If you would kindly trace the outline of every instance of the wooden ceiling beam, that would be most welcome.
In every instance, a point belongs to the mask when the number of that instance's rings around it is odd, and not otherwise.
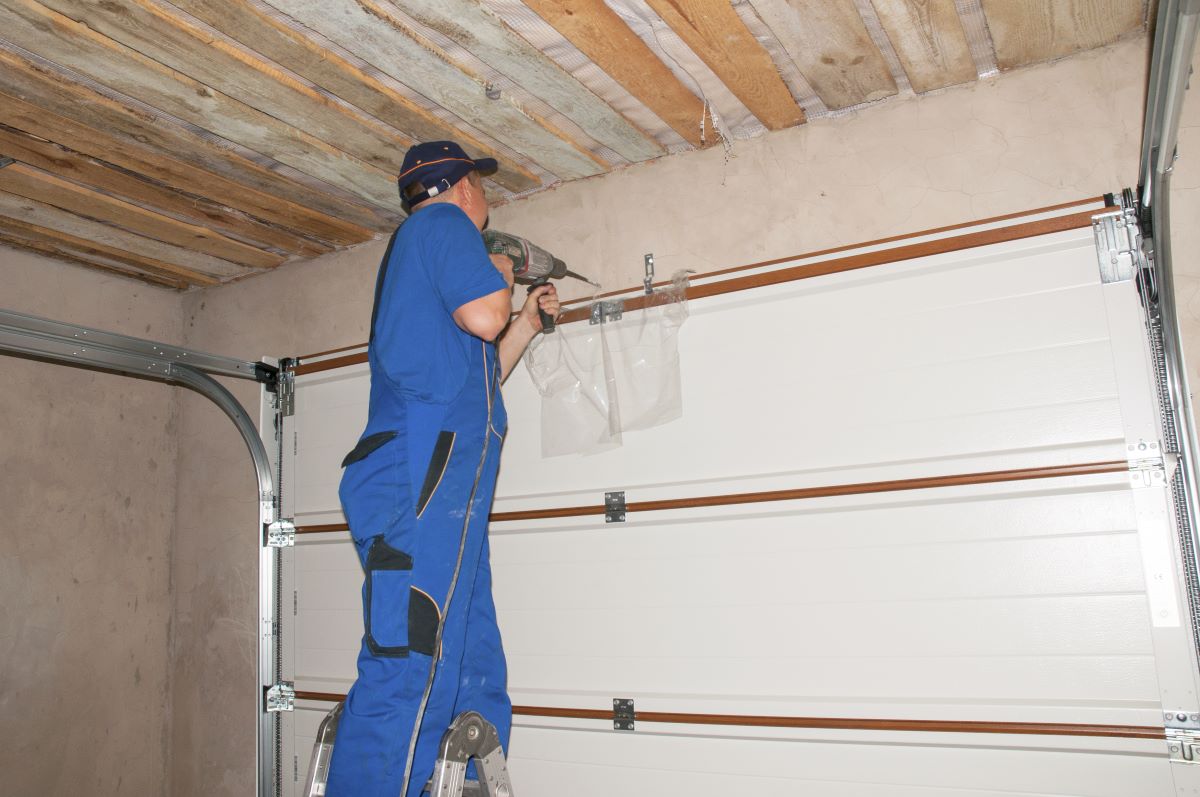
[[[219,280],[240,275],[248,271],[245,267],[214,257],[165,243],[95,221],[38,201],[0,191],[0,215],[7,221],[17,221],[129,254],[133,254],[161,262],[164,269],[191,281],[207,278]]]
[[[703,101],[689,90],[658,57],[603,0],[524,0],[527,5],[606,73],[652,111],[693,147],[711,146],[716,140],[711,118],[705,118],[706,111]],[[701,128],[711,132],[701,140]]]
[[[159,184],[53,142],[42,139],[12,128],[0,126],[0,153],[48,172],[98,189],[147,208],[216,230],[262,247],[271,247],[297,256],[312,257],[331,251],[331,246],[319,241],[299,236],[272,225],[261,222],[211,200]]]
[[[804,114],[781,77],[769,54],[749,31],[728,0],[646,0],[648,4],[751,112],[768,128],[774,130],[790,127],[804,122]]]
[[[834,110],[894,95],[897,91],[896,83],[882,54],[871,38],[853,0],[750,0],[752,5],[827,107]]]
[[[90,269],[103,271],[156,286],[182,290],[189,287],[189,283],[181,279],[164,277],[128,268],[120,267],[74,253],[67,249],[47,243],[28,240],[12,235],[0,229],[0,243],[18,249],[28,250],[54,259],[68,262],[86,267]]]
[[[202,286],[213,286],[221,283],[217,278],[118,247],[24,221],[0,215],[0,231],[13,237],[55,248],[85,259],[101,258],[128,266],[168,280],[181,280],[187,283]]]
[[[1143,28],[1146,0],[1059,0],[1053,3],[1042,0],[982,0],[982,6],[993,41],[999,67],[1004,70],[1069,55],[1073,53],[1113,43],[1122,35]]]
[[[418,41],[412,31],[381,0],[267,0],[271,6],[362,58],[389,76],[418,90],[427,97],[482,132],[527,157],[560,178],[571,179],[596,175],[607,170],[608,165],[547,123],[506,99],[492,100],[485,97],[483,80],[468,74],[452,64],[444,53],[434,51],[431,43]]]
[[[577,124],[584,133],[631,162],[640,162],[667,154],[665,149],[646,133],[636,127],[548,57],[516,33],[477,0],[404,0],[402,7],[405,13],[425,26],[446,36],[497,71]]]
[[[112,89],[240,145],[246,147],[377,206],[398,212],[402,209],[393,176],[293,126],[168,67],[72,19],[31,0],[0,0],[0,8],[6,11],[3,30],[5,39],[29,52],[94,79]]]
[[[334,101],[282,71],[278,65],[221,38],[163,6],[143,0],[125,0],[121,3],[97,3],[92,0],[40,0],[40,3],[145,56],[295,128],[388,174],[387,199],[399,203],[391,180],[398,174],[411,139],[405,134],[384,125],[347,104]]]
[[[499,169],[492,179],[510,191],[520,193],[539,187],[542,181],[518,162],[437,117],[354,64],[289,27],[280,20],[241,0],[173,0],[173,4],[257,52],[404,133],[415,141],[456,140],[474,157],[489,157],[498,160]]]
[[[284,261],[285,257],[229,239],[203,227],[182,222],[69,181],[23,163],[18,162],[0,170],[0,190],[37,201],[163,242],[210,255],[252,268],[274,268]]]
[[[396,221],[371,209],[305,187],[178,126],[163,124],[152,116],[108,98],[83,85],[65,79],[7,51],[0,50],[0,123],[56,142],[133,171],[246,211],[255,217],[338,244],[358,243],[395,227]],[[36,98],[37,105],[26,102],[20,97]]]
[[[978,77],[960,17],[957,12],[954,0],[872,0],[877,15],[894,48],[912,87],[917,92],[924,92],[973,81]]]

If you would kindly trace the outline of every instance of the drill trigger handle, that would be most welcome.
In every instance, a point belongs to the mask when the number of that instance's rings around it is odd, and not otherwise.
[[[548,313],[541,309],[539,304],[538,311],[542,326],[542,332],[545,334],[553,333],[556,327],[554,318]],[[543,276],[533,281],[529,286],[527,290],[527,295],[531,293],[538,287],[548,284],[550,278]]]

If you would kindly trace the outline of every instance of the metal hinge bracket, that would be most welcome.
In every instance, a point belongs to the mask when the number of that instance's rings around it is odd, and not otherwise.
[[[1129,472],[1130,484],[1131,488],[1167,487],[1167,482],[1162,447],[1159,441],[1153,441],[1140,440],[1136,443],[1128,443],[1127,448],[1127,460],[1129,464]]]
[[[613,710],[614,714],[613,725],[614,730],[631,731],[635,730],[635,714],[634,701],[631,699],[619,699],[613,698]]]
[[[645,294],[653,294],[653,284],[655,273],[654,257],[653,253],[649,253],[644,256],[645,275],[644,284]]]
[[[1146,266],[1145,255],[1142,250],[1142,236],[1135,206],[1127,206],[1115,211],[1093,217],[1093,230],[1096,242],[1097,259],[1102,283],[1110,283],[1130,280],[1137,271]]]
[[[625,491],[605,492],[605,519],[606,523],[624,522],[626,518]]]
[[[293,547],[295,544],[295,539],[296,533],[294,523],[289,519],[280,519],[268,525],[266,537],[266,545],[269,547]]]
[[[265,695],[264,708],[267,713],[293,711],[296,696],[293,682],[281,682],[275,684],[267,689]]]
[[[278,412],[281,417],[289,417],[293,415],[295,402],[294,391],[295,376],[291,370],[281,368],[278,375],[277,390],[277,402]]]
[[[621,320],[623,313],[623,301],[619,300],[612,300],[608,301],[597,301],[591,305],[590,325],[602,324],[606,322]]]
[[[1200,763],[1200,732],[1188,730],[1166,729],[1166,737],[1169,760],[1173,762],[1192,764]]]

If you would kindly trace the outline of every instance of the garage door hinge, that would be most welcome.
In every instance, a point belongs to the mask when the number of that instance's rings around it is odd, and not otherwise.
[[[293,682],[280,682],[266,689],[265,696],[264,710],[268,713],[290,711],[294,711],[295,693]]]
[[[1166,487],[1167,483],[1162,447],[1159,441],[1140,440],[1136,443],[1128,443],[1127,448],[1127,460],[1129,464],[1129,472],[1130,484],[1132,488]]]
[[[624,522],[626,518],[625,491],[605,492],[605,519],[606,523]]]
[[[1169,759],[1174,762],[1193,764],[1200,763],[1200,732],[1188,730],[1167,729],[1166,734]]]
[[[291,417],[294,413],[294,374],[289,370],[281,370],[278,377],[277,400],[277,407],[279,415],[283,417]]]
[[[270,524],[267,529],[266,544],[269,547],[293,547],[295,544],[295,537],[296,533],[294,523],[289,519],[280,519]]]
[[[613,699],[613,710],[614,714],[613,725],[614,730],[633,731],[634,729],[635,714],[634,701],[631,699]]]
[[[1142,238],[1140,227],[1138,223],[1136,207],[1126,207],[1119,210],[1093,217],[1093,228],[1096,244],[1097,259],[1102,283],[1110,283],[1130,280],[1134,273],[1145,266],[1145,256],[1141,248]]]

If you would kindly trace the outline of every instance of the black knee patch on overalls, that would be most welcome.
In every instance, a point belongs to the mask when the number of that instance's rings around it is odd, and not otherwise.
[[[365,600],[365,633],[367,645],[374,655],[392,657],[407,656],[409,651],[409,610],[413,561],[410,555],[388,545],[381,534],[374,538],[366,559]]]

